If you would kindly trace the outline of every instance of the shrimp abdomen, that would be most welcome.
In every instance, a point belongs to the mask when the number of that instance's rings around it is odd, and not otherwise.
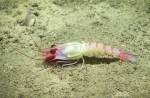
[[[122,59],[126,61],[135,62],[137,61],[137,58],[136,58],[138,55],[134,53],[124,51],[120,49],[115,48],[112,46],[111,46],[104,44],[96,42],[97,43],[90,42],[88,43],[82,43],[82,44],[84,48],[84,54],[83,52],[84,56],[93,57],[98,57],[102,56],[102,57],[106,55],[109,56],[116,57]]]

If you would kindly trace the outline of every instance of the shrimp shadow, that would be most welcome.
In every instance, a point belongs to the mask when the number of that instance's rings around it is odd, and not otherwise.
[[[113,62],[116,62],[120,60],[119,58],[109,58],[105,57],[107,58],[103,58],[89,57],[84,57],[85,63],[86,64],[109,64]],[[52,67],[57,64],[57,66],[62,66],[64,64],[72,63],[76,61],[74,60],[75,61],[70,61],[55,63],[60,60],[55,60],[57,61],[53,61],[45,62],[43,60],[42,64],[45,68]],[[73,65],[73,66],[77,64],[83,64],[81,63],[83,62],[81,58],[77,63]]]
[[[105,57],[107,58],[102,58],[90,57],[91,58],[87,57],[84,57],[85,63],[86,64],[109,64],[113,62],[116,62],[120,60],[119,58],[109,58]]]

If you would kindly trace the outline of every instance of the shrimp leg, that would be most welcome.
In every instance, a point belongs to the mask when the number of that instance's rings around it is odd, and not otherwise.
[[[72,63],[64,64],[62,65],[61,70],[61,76],[60,77],[62,81],[62,75],[64,71],[64,68],[63,67],[72,65],[76,64],[79,60],[78,58],[78,60]],[[67,62],[65,61],[56,61],[59,62]]]

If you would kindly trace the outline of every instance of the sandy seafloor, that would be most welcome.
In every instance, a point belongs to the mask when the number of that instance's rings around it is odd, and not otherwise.
[[[134,98],[150,98],[150,28],[150,0],[105,0],[58,0],[27,0],[29,1],[21,0],[1,0],[0,3],[0,70],[0,98],[70,98]],[[86,41],[86,38],[90,38],[91,41],[104,43],[119,48],[139,54],[138,61],[134,63],[127,62],[106,56],[101,58],[92,58],[84,57],[85,61],[85,67],[81,70],[85,73],[86,77],[79,71],[82,61],[72,66],[64,67],[65,71],[62,80],[60,80],[61,64],[54,69],[54,72],[51,71],[55,62],[46,62],[33,60],[19,53],[10,46],[10,45],[22,52],[33,57],[38,53],[33,41],[28,34],[24,22],[25,16],[26,18],[25,22],[30,32],[37,44],[43,48],[48,48],[54,44],[60,44],[70,42],[79,42]],[[40,44],[41,42],[40,37],[42,37],[42,47]]]

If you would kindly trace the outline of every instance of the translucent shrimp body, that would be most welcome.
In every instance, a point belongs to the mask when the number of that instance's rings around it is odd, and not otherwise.
[[[96,42],[81,43],[79,42],[71,42],[73,43],[68,43],[54,46],[53,48],[57,48],[58,51],[56,51],[55,56],[54,60],[55,59],[60,60],[76,60],[82,58],[83,56],[94,57],[102,57],[106,55],[119,58],[125,60],[125,61],[136,62],[137,60],[137,54],[129,52],[123,51],[122,49],[118,49],[111,46],[108,46],[108,45]]]

